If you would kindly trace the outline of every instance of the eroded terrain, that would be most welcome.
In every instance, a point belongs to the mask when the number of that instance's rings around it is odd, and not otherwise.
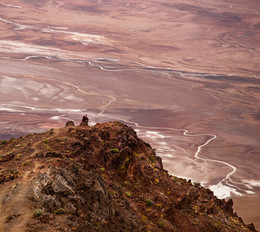
[[[216,195],[222,198],[233,196],[244,197],[250,202],[259,203],[260,185],[260,111],[259,107],[260,95],[259,54],[260,7],[258,1],[177,1],[156,0],[150,1],[74,1],[25,1],[0,1],[0,127],[0,138],[4,139],[62,126],[69,118],[78,122],[83,113],[87,113],[93,123],[111,120],[119,120],[135,128],[139,135],[152,145],[162,157],[166,169],[178,176],[184,177],[199,182],[213,190]],[[237,209],[252,215],[252,220],[258,227],[260,223],[260,215],[243,206],[243,201],[238,201]]]

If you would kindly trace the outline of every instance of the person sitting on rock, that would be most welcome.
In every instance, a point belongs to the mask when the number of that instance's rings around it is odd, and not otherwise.
[[[80,126],[88,126],[88,122],[89,120],[87,116],[87,114],[85,114],[82,118],[82,120],[80,124]]]

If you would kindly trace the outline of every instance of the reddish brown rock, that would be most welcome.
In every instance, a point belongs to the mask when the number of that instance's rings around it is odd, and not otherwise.
[[[138,138],[134,130],[129,127],[118,122],[109,122],[91,127],[72,126],[54,130],[39,134],[26,136],[26,140],[22,138],[15,140],[11,140],[1,149],[1,153],[7,153],[11,147],[16,154],[20,154],[18,159],[1,160],[0,187],[1,231],[111,231],[233,231],[255,231],[253,224],[248,226],[232,210],[232,200],[226,201],[217,199],[211,191],[180,178],[169,176],[162,166],[161,159],[157,157],[150,145]],[[17,170],[16,174],[9,178],[3,177],[10,174],[6,171],[12,168]]]

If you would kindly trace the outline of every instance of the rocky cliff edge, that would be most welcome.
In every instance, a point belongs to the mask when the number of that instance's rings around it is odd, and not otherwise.
[[[40,134],[30,134],[24,137],[0,142],[0,232],[63,231],[116,231],[179,231],[183,232],[222,231],[255,231],[253,224],[247,225],[234,213],[232,208],[233,202],[217,199],[211,191],[189,181],[169,175],[167,171],[163,169],[162,162],[150,145],[139,139],[133,129],[118,122],[108,122],[90,127],[86,125],[76,126],[69,122],[64,128],[51,130]]]

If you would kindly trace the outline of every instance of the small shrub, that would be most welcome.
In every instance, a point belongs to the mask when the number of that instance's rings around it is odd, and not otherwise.
[[[103,168],[100,168],[100,171],[103,172],[105,171],[105,168],[101,167]]]
[[[198,182],[194,182],[194,186],[197,187],[201,187],[201,184]]]
[[[124,161],[120,168],[121,170],[125,170],[126,166],[126,165],[130,159],[128,156]]]
[[[37,217],[41,216],[43,214],[43,210],[39,209],[38,209],[34,211],[33,216],[34,217],[36,218]]]
[[[56,143],[57,142],[61,142],[62,140],[59,138],[55,138]]]
[[[112,148],[110,151],[110,152],[115,153],[119,153],[119,150],[116,148]]]
[[[180,181],[178,177],[174,176],[173,175],[172,179],[175,183],[179,183]]]
[[[131,193],[129,192],[125,192],[125,194],[127,197],[131,197]]]
[[[48,139],[44,139],[43,141],[46,145],[49,141]]]
[[[158,184],[159,183],[159,179],[156,178],[155,180],[155,184]]]
[[[65,210],[62,208],[60,208],[54,211],[55,216],[56,215],[60,215],[65,213]]]
[[[143,215],[142,217],[142,221],[145,223],[147,223],[147,217]]]
[[[47,145],[44,146],[46,150],[51,151],[51,148]]]
[[[163,227],[163,222],[159,221],[160,222],[157,222],[158,227],[161,228]]]
[[[28,165],[30,162],[30,160],[28,160],[24,162],[23,161],[22,165]]]
[[[20,159],[23,154],[17,154],[16,157],[16,159]]]
[[[7,144],[7,141],[6,140],[2,140],[1,139],[0,144],[3,145]]]
[[[147,199],[146,202],[146,206],[150,206],[154,204],[150,199]]]

